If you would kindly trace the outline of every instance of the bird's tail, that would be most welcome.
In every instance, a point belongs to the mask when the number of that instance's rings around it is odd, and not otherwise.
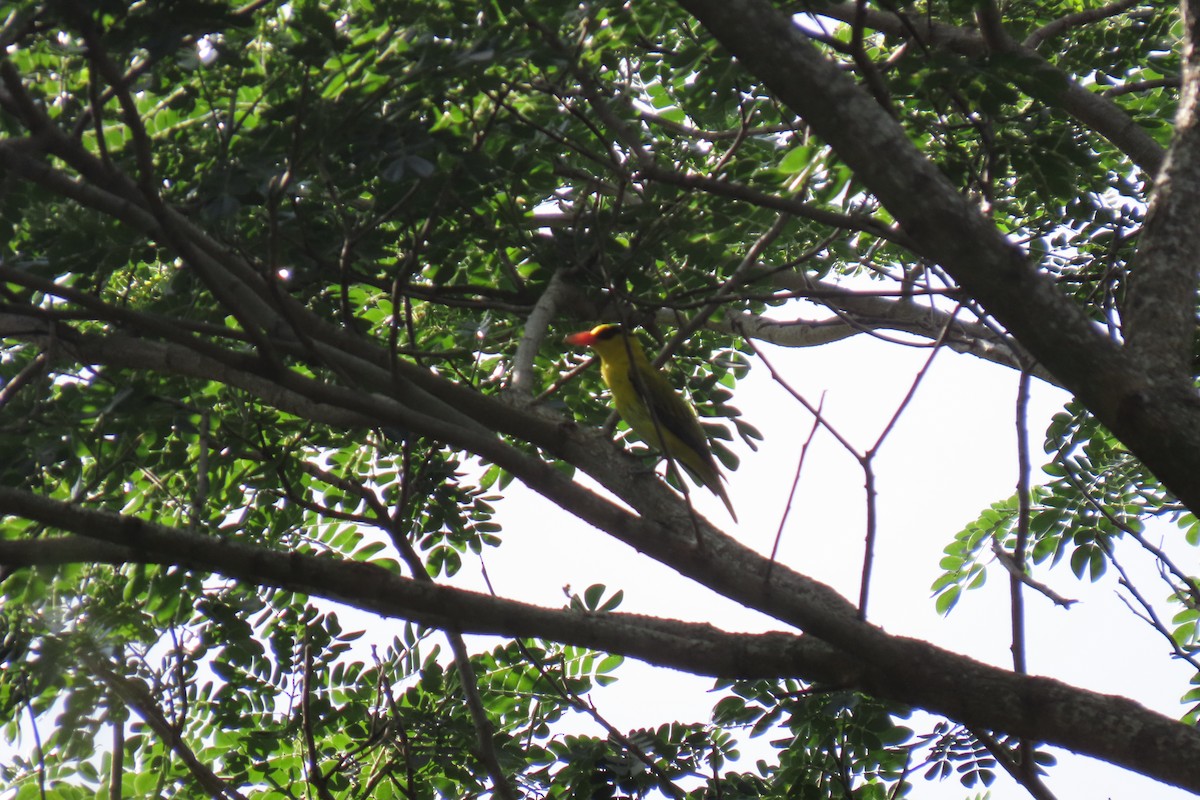
[[[735,523],[739,521],[723,481],[724,477],[714,463],[706,463],[704,471],[700,472],[689,469],[690,473],[697,478],[697,482],[702,484],[721,499]]]
[[[724,485],[722,484],[719,473],[712,482],[706,482],[706,486],[721,499],[726,507],[735,523],[739,521],[729,496]]]
[[[682,461],[676,461],[696,483],[703,485],[721,499],[734,521],[738,522],[737,516],[723,482],[723,476],[714,463],[708,460],[701,462],[699,466]]]

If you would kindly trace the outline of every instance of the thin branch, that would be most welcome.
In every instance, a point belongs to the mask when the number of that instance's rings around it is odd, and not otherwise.
[[[1028,438],[1029,375],[1023,371],[1019,380],[1015,412],[1017,443],[1017,497],[1018,501],[1017,538],[1011,557],[1013,568],[1010,572],[1011,647],[1014,670],[1021,675],[1027,673],[1023,583],[1019,576],[1025,569],[1031,507],[1030,473],[1031,467]]]
[[[1058,594],[1047,585],[1035,579],[1025,570],[1017,566],[1012,556],[1001,547],[999,542],[993,541],[991,546],[994,556],[1004,569],[1009,572],[1011,577],[1048,598],[1053,603],[1064,608],[1068,608],[1078,601],[1074,599],[1068,599]]]
[[[867,0],[855,0],[856,12],[851,24],[851,36],[849,46],[849,52],[865,84],[873,97],[888,114],[894,117],[898,116],[887,87],[878,69],[867,54],[864,43],[864,25]]]
[[[1179,88],[1182,84],[1182,79],[1178,76],[1169,76],[1164,78],[1149,80],[1128,82],[1105,88],[1101,93],[1108,97],[1113,97],[1145,91],[1149,91],[1162,88]]]
[[[89,670],[103,681],[124,703],[138,714],[164,743],[178,756],[201,787],[215,800],[247,800],[244,796],[219,776],[196,756],[175,727],[165,717],[144,684],[119,674],[108,664],[98,656],[82,651],[79,656]]]
[[[843,448],[861,462],[863,456],[856,448],[825,419],[819,408],[813,405],[790,385],[787,381],[760,349],[751,340],[745,339],[746,343],[767,368],[773,379],[778,383],[795,399],[802,404],[805,408],[838,442]]]
[[[792,218],[786,214],[779,214],[768,229],[760,235],[748,249],[741,261],[728,278],[706,303],[683,324],[679,325],[675,333],[654,358],[653,363],[660,366],[666,362],[680,345],[707,322],[723,305],[725,299],[730,292],[749,281],[749,276],[756,266],[763,252],[783,233]]]
[[[81,8],[77,2],[71,2],[71,6],[85,43],[91,67],[108,82],[121,109],[124,123],[130,133],[139,175],[139,184],[144,195],[152,207],[161,204],[151,143],[135,101],[130,93],[124,76],[112,61],[100,40],[100,36],[94,25],[89,9]]]
[[[874,460],[884,442],[915,395],[919,387],[938,354],[957,313],[957,307],[944,327],[927,359],[912,381],[906,394],[872,446],[861,455],[860,462],[864,471],[864,484],[867,502],[866,527],[858,609],[859,619],[867,619],[867,606],[873,565],[877,525],[877,513]]]
[[[1182,589],[1178,586],[1172,586],[1173,591],[1186,593],[1195,605],[1200,606],[1200,582],[1186,573],[1167,555],[1165,551],[1149,542],[1141,532],[1114,514],[1108,506],[1094,498],[1065,459],[1060,459],[1059,463],[1065,468],[1065,476],[1091,507],[1119,530],[1134,539],[1142,547],[1153,555],[1182,585]]]
[[[312,693],[314,689],[312,680],[314,671],[313,656],[310,642],[305,642],[303,647],[304,667],[301,689],[301,723],[306,754],[305,765],[309,784],[316,789],[317,797],[321,800],[334,800],[328,785],[328,777],[320,767],[319,756],[316,743],[311,705]]]
[[[596,361],[596,357],[592,356],[587,358],[583,361],[558,377],[543,391],[533,398],[532,404],[538,403],[555,394],[559,389],[573,381],[576,377],[584,372]]]
[[[647,161],[640,166],[639,174],[644,178],[690,190],[697,190],[720,196],[727,197],[840,229],[863,232],[886,240],[915,252],[915,246],[911,239],[898,228],[887,226],[868,216],[843,214],[800,201],[780,196],[722,178],[715,178],[697,174],[683,173],[663,167],[652,161]]]
[[[716,141],[738,139],[748,136],[766,136],[795,131],[796,124],[783,124],[746,128],[740,125],[737,129],[717,131],[700,129],[676,122],[658,114],[640,108],[637,113],[640,118],[650,123],[666,128],[676,135],[703,140]]]
[[[112,727],[111,758],[109,774],[109,800],[123,800],[124,796],[123,787],[123,776],[125,772],[125,759],[124,712],[122,708],[120,715],[114,714],[116,703],[120,702],[116,697],[110,697],[108,703],[108,715]]]
[[[501,797],[512,798],[516,797],[499,763],[493,740],[494,730],[479,694],[477,679],[461,632],[455,627],[447,627],[445,631],[451,645],[456,665],[460,673],[465,700],[477,732],[476,752],[493,782],[493,788]],[[376,495],[364,484],[335,475],[309,462],[301,461],[301,468],[326,482],[360,498],[372,512],[373,517],[366,521],[386,530],[417,581],[433,585],[433,580],[426,571],[423,563],[402,532],[397,529],[396,521]],[[314,761],[310,768],[310,774],[321,775]],[[326,780],[322,776],[317,784],[320,793]]]
[[[36,773],[40,800],[47,800],[46,771],[45,755],[40,732],[37,722],[37,713],[34,708],[31,699],[26,699],[23,705],[29,716],[34,743],[34,753],[37,764]]]
[[[1027,753],[1022,751],[1020,759],[1015,758],[1011,750],[989,733],[979,728],[968,727],[971,735],[985,747],[1012,778],[1027,791],[1034,800],[1056,800],[1055,796],[1036,773],[1036,764],[1032,762],[1032,752]]]
[[[839,340],[855,334],[880,329],[903,331],[931,340],[944,336],[944,345],[955,352],[972,355],[1010,368],[1021,369],[1021,365],[1034,360],[1014,339],[997,332],[982,322],[966,322],[955,319],[951,313],[932,304],[922,305],[911,301],[912,293],[900,293],[896,299],[870,292],[852,289],[827,280],[815,279],[802,270],[774,271],[764,278],[773,286],[794,291],[831,309],[838,317],[832,320],[785,322],[765,321],[748,329],[759,339],[784,346],[806,346]],[[1035,376],[1052,385],[1061,385],[1040,363],[1033,370]],[[959,297],[959,290],[950,287],[954,297]],[[952,327],[945,334],[947,323]]]
[[[684,798],[684,794],[663,771],[649,754],[621,732],[598,712],[594,704],[587,702],[579,695],[571,690],[549,673],[542,659],[529,649],[520,639],[515,639],[515,644],[525,658],[537,671],[539,675],[553,690],[561,698],[576,710],[589,716],[604,729],[610,739],[618,743],[645,765],[659,780],[659,790],[676,798]],[[484,580],[490,595],[497,596],[481,557],[480,562]]]
[[[1144,613],[1140,613],[1132,607],[1126,598],[1120,597],[1134,614],[1143,620],[1166,640],[1175,656],[1189,664],[1195,671],[1200,672],[1200,661],[1194,651],[1190,652],[1181,647],[1166,624],[1160,617],[1154,607],[1136,587],[1121,563],[1117,560],[1110,542],[1099,540],[1100,545],[1109,561],[1117,570],[1120,576],[1119,582],[1137,602]]]
[[[949,332],[954,324],[956,316],[961,307],[956,307],[954,311],[949,314],[941,331],[933,344],[933,349],[912,382],[905,396],[897,407],[875,442],[864,454],[867,459],[873,458],[877,453],[887,437],[894,428],[902,413],[912,400],[919,386],[931,367]]]
[[[1064,15],[1031,32],[1022,43],[1022,46],[1031,49],[1036,49],[1046,40],[1060,35],[1074,28],[1116,16],[1137,5],[1143,0],[1120,0],[1103,7],[1082,10]]]
[[[536,378],[533,363],[551,321],[556,315],[566,296],[569,286],[565,280],[565,268],[560,267],[554,271],[544,290],[525,320],[516,352],[514,356],[510,389],[514,394],[523,399],[527,399],[533,395]]]
[[[1136,541],[1144,549],[1149,552],[1159,561],[1162,566],[1172,574],[1182,587],[1182,594],[1187,595],[1193,608],[1200,608],[1200,582],[1195,578],[1189,575],[1161,548],[1148,541],[1142,533],[1131,526],[1110,516],[1109,518],[1124,532]],[[1179,591],[1181,586],[1172,586],[1173,590]]]
[[[76,182],[53,170],[39,169],[8,147],[0,146],[0,160],[13,161],[33,177],[53,182],[58,193],[73,199],[96,201],[115,208],[105,212],[137,224],[139,229],[170,247],[199,274],[219,301],[226,305],[255,343],[262,357],[272,361],[275,355],[263,331],[282,327],[276,323],[287,321],[280,312],[299,308],[299,303],[285,302],[248,264],[161,200],[155,186],[139,186],[122,173],[111,169],[78,142],[66,136],[26,93],[19,74],[9,60],[0,60],[0,79],[14,97],[21,116],[34,136],[32,140],[37,148],[59,157],[79,173],[87,181]],[[139,164],[153,176],[152,155],[146,140],[147,153],[138,152]],[[297,333],[303,338],[303,326],[296,326]],[[316,316],[305,310],[310,319]]]
[[[460,674],[463,693],[476,733],[476,753],[492,781],[492,792],[505,800],[517,800],[518,796],[505,775],[497,756],[494,739],[495,731],[479,693],[478,680],[461,632],[456,626],[449,626],[445,631],[453,652],[456,666]]]
[[[820,426],[820,413],[823,409],[825,396],[823,392],[817,406],[818,415],[814,415],[813,422],[808,435],[802,445],[791,487],[789,491],[786,504],[778,525],[770,556],[770,568],[774,566],[787,519],[790,514],[793,502],[797,493],[800,478],[808,450]],[[769,582],[771,574],[769,570],[763,582]]]
[[[734,58],[837,151],[838,155],[911,237],[917,238],[922,255],[945,268],[964,292],[980,303],[1118,437],[1183,503],[1200,508],[1197,456],[1200,451],[1200,410],[1190,376],[1150,369],[1123,346],[1110,338],[1050,276],[1038,270],[1027,251],[1007,237],[913,142],[909,134],[833,63],[808,42],[788,12],[768,0],[678,0]],[[1161,147],[1122,112],[1124,122],[1149,143],[1152,154],[1128,151],[1134,162],[1153,173],[1161,160]],[[1068,83],[1062,96],[1078,91],[1111,109],[1111,102]],[[821,8],[824,14],[846,6],[843,2]],[[1192,298],[1194,285],[1179,295]]]
[[[46,371],[51,360],[48,351],[42,351],[20,370],[17,375],[0,388],[0,411],[14,398],[22,388],[30,383]]]
[[[31,155],[39,153],[43,146],[44,136],[37,134],[31,138],[11,138],[0,140],[0,164],[8,174],[25,179],[53,193],[95,210],[144,232],[154,230],[157,223],[140,203],[118,192],[103,176],[85,175],[89,180],[76,180],[64,172]],[[0,60],[0,75],[4,72],[6,62]]]

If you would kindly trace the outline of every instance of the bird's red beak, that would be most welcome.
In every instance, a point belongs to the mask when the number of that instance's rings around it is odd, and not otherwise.
[[[576,346],[591,346],[596,340],[595,335],[590,331],[584,331],[568,335],[565,339],[566,343]]]

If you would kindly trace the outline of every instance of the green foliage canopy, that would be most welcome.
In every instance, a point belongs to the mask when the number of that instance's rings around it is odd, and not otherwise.
[[[604,319],[646,328],[703,414],[722,462],[737,467],[726,442],[759,436],[731,402],[759,341],[810,347],[865,333],[949,347],[1063,386],[1078,398],[1047,432],[1047,483],[997,503],[951,540],[935,592],[944,611],[984,577],[993,548],[1026,577],[1065,558],[1079,577],[1100,578],[1124,547],[1154,548],[1141,534],[1148,519],[1175,518],[1193,547],[1200,531],[1200,413],[1194,389],[1195,280],[1190,233],[1199,182],[1192,118],[1175,105],[1196,76],[1180,55],[1187,27],[1165,2],[810,2],[801,16],[762,0],[612,3],[318,2],[25,3],[3,8],[0,35],[0,319],[0,722],[10,743],[28,720],[54,730],[0,769],[15,798],[95,796],[398,798],[458,796],[888,797],[906,794],[917,774],[988,784],[1001,768],[1038,797],[1050,742],[1200,790],[1200,734],[1144,708],[887,635],[828,587],[752,553],[697,516],[666,482],[644,480],[645,452],[622,455],[602,430],[608,415],[595,369],[575,373],[557,333]],[[493,510],[514,477],[586,521],[717,592],[808,634],[755,637],[618,613],[620,595],[595,586],[554,611],[455,589],[463,558],[503,544]],[[568,713],[591,713],[587,692],[614,679],[624,655],[717,677],[722,692],[709,721],[591,735],[564,733]],[[1188,571],[1158,551],[1171,598],[1153,618],[1179,657],[1195,658],[1200,591]],[[327,599],[403,621],[365,659]],[[770,734],[776,760],[736,770],[739,738]],[[945,718],[925,733],[900,723],[913,706]],[[574,471],[586,472],[636,512],[583,489]],[[505,636],[492,651],[469,654],[463,633]]]

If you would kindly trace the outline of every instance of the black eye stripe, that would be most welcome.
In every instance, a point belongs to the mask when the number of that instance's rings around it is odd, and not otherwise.
[[[621,327],[617,325],[610,325],[612,326],[607,326],[597,334],[597,339],[602,340],[608,340],[622,333]]]

